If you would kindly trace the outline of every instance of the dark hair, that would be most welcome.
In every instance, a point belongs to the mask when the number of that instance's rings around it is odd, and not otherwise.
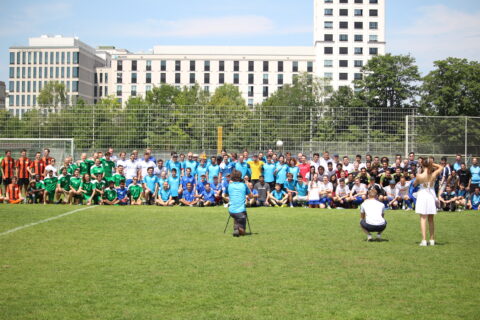
[[[231,181],[236,182],[241,182],[242,180],[241,172],[237,170],[233,170],[231,174]]]

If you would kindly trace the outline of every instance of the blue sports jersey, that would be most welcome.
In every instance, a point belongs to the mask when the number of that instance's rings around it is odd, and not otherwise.
[[[127,197],[127,193],[128,189],[126,188],[118,188],[116,189],[117,193],[117,196],[118,200],[122,200]]]
[[[220,172],[222,175],[222,180],[225,180],[228,174],[232,174],[231,173],[233,169],[235,164],[231,162],[227,163],[229,164],[222,163],[220,166]]]
[[[476,165],[478,166],[472,166],[470,167],[471,179],[471,183],[476,184],[480,184],[480,166]]]
[[[205,184],[209,182],[206,181],[199,181],[196,187],[196,189],[198,193],[198,194],[202,194],[202,193],[205,189]]]
[[[276,175],[276,183],[283,184],[286,180],[286,176],[288,168],[289,167],[285,164],[281,165],[283,164],[278,163],[276,167],[277,172]]]
[[[173,168],[175,168],[177,171],[177,175],[180,175],[182,166],[181,162],[178,161],[168,160],[166,164],[166,167],[169,173],[170,173]]]
[[[480,203],[480,194],[476,195],[478,194],[473,193],[471,196],[471,202],[473,206],[478,206]]]
[[[221,185],[222,191],[223,193],[227,193],[227,189],[230,183],[226,180],[225,179],[222,183],[222,187]]]
[[[308,192],[308,184],[303,182],[301,183],[296,182],[295,190],[297,191],[298,196],[307,196]]]
[[[143,178],[143,181],[149,189],[153,192],[155,192],[156,185],[160,183],[159,178],[155,175],[150,175],[152,176],[148,175]]]
[[[466,189],[462,190],[458,189],[460,190],[457,190],[456,195],[457,197],[461,197],[466,198],[467,196],[467,191]]]
[[[292,191],[295,191],[296,181],[294,180],[290,181],[286,180],[284,184],[284,188]]]
[[[285,191],[282,190],[278,191],[275,189],[272,191],[272,195],[278,200],[282,200],[285,194],[286,194]]]
[[[216,165],[209,165],[208,168],[208,181],[211,183],[213,183],[213,180],[214,176],[219,176],[220,168],[219,166],[215,164]]]
[[[416,178],[412,179],[410,183],[409,190],[408,195],[409,193],[409,198],[413,200],[416,200],[416,197],[414,197],[413,193],[419,192],[418,191],[420,187],[419,186],[415,186],[415,179]]]
[[[244,176],[248,174],[249,165],[245,162],[239,163],[241,162],[237,162],[235,165],[235,170],[240,171],[242,175],[242,180]]]
[[[178,195],[178,191],[180,184],[180,179],[177,175],[176,177],[170,176],[167,180],[170,187],[170,190],[172,197],[177,197]]]
[[[194,187],[196,183],[196,181],[193,175],[189,175],[191,176],[183,176],[181,180],[182,188],[186,190],[187,189],[187,185],[188,183],[192,183],[193,188]]]
[[[276,165],[273,163],[265,163],[263,166],[263,173],[265,181],[265,182],[270,183],[275,181],[275,177],[274,172],[276,168]]]
[[[206,176],[208,168],[207,164],[203,165],[199,165],[197,168],[197,172],[196,170],[197,175],[197,179],[200,179],[201,176],[204,175]]]
[[[165,201],[169,200],[169,199],[171,195],[171,192],[169,187],[166,191],[163,187],[159,190],[159,192],[158,193],[162,200]]]
[[[198,162],[197,162],[193,160],[186,160],[185,163],[185,169],[190,168],[191,170],[191,175],[194,176],[197,174],[196,170],[198,166]]]
[[[195,197],[195,191],[192,189],[191,191],[185,190],[183,191],[182,198],[189,202],[194,201]]]
[[[201,193],[205,201],[215,202],[215,193],[212,189],[208,192],[205,190]]]
[[[217,191],[222,190],[222,186],[221,183],[216,183],[218,184],[211,183],[211,187],[213,191],[214,190],[215,192],[219,192]]]
[[[229,195],[230,201],[229,212],[233,214],[239,213],[246,212],[246,208],[245,201],[247,195],[250,194],[250,190],[248,188],[244,183],[240,182],[231,182],[226,190],[226,194]]]
[[[295,179],[296,181],[298,174],[299,176],[300,168],[296,166],[292,167],[290,165],[287,170],[287,173],[291,173],[293,175],[294,181]]]

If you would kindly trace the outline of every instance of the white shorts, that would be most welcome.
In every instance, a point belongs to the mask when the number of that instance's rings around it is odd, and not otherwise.
[[[307,202],[308,197],[306,196],[297,196],[299,195],[295,196],[293,200],[295,201],[302,202]]]

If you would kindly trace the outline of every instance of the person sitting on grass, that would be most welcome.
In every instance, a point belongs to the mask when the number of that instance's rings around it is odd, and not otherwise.
[[[153,167],[149,167],[148,169],[147,167],[147,175],[143,177],[143,185],[146,202],[149,206],[155,202],[155,196],[159,191],[159,186],[163,187],[163,183],[160,182],[160,178],[158,176],[154,175],[154,169]],[[162,171],[161,176],[166,175],[166,171]]]
[[[246,206],[249,207],[253,207],[257,206],[258,200],[259,195],[257,190],[255,188],[254,190],[253,183],[251,182],[246,183],[246,184],[252,196],[253,197],[250,197],[246,196]]]
[[[176,203],[174,201],[171,193],[171,189],[167,181],[165,181],[162,186],[158,191],[157,197],[155,203],[159,206],[164,206],[164,207],[168,206],[172,206]]]
[[[192,207],[198,204],[198,200],[195,195],[195,191],[192,183],[188,182],[186,185],[186,189],[182,191],[182,198],[180,199],[180,203],[185,206],[189,206]]]
[[[308,183],[308,203],[310,208],[319,208],[320,202],[320,188],[318,180],[318,175],[316,172]]]
[[[128,193],[130,200],[130,204],[133,205],[141,205],[142,203],[141,197],[143,193],[143,189],[141,185],[138,184],[138,177],[134,176],[132,180],[132,184],[129,185],[128,189]]]
[[[384,212],[385,208],[384,204],[376,199],[377,195],[377,191],[373,189],[368,192],[368,199],[364,201],[361,205],[360,210],[361,218],[360,225],[362,230],[367,236],[367,241],[371,241],[372,237],[371,233],[376,231],[377,235],[377,239],[381,239],[381,234],[386,229],[387,223],[384,217]]]
[[[62,203],[62,194],[63,196],[63,203],[66,204],[69,196],[70,186],[70,177],[72,177],[68,174],[68,170],[66,166],[61,169],[61,175],[58,177],[58,181],[55,194],[57,199],[57,204]]]
[[[297,175],[297,181],[295,187],[296,195],[293,200],[293,202],[298,204],[304,206],[308,203],[308,183],[306,183],[301,175]]]
[[[97,173],[96,175],[96,179],[91,181],[94,185],[95,190],[95,194],[93,197],[93,203],[96,204],[101,204],[103,196],[104,190],[106,188],[107,184],[106,180],[103,178],[103,174],[101,173]]]
[[[95,195],[95,184],[91,181],[90,176],[89,174],[84,174],[82,180],[81,184],[79,188],[79,191],[86,202],[86,205],[91,205],[93,201],[93,199]]]
[[[80,169],[78,168],[74,170],[74,174],[73,175],[70,179],[70,186],[71,188],[69,194],[69,198],[68,203],[73,204],[73,203],[77,204],[80,203],[83,196],[82,191],[81,193],[80,187],[82,183],[82,179],[80,176]]]
[[[473,210],[480,210],[480,187],[478,186],[477,185],[474,189],[474,193],[472,193],[468,202],[468,209]]]
[[[128,190],[126,187],[126,181],[121,179],[119,187],[116,189],[117,195],[117,199],[119,200],[118,204],[121,205],[128,205],[129,198],[128,197]]]
[[[44,189],[45,189],[44,182],[39,178],[42,177],[38,174],[34,175],[34,180],[30,180],[29,186],[27,190],[27,197],[28,203],[33,203],[31,204],[39,203],[43,203],[43,199]]]
[[[339,182],[339,183],[335,191],[334,203],[337,208],[349,208],[350,204],[350,190],[348,186],[347,184],[346,186],[345,179],[340,177]]]
[[[210,183],[207,182],[204,186],[204,189],[202,193],[197,196],[199,200],[199,204],[202,206],[214,206],[216,202],[215,201],[215,192],[211,187]]]
[[[219,181],[219,180],[218,176],[214,176],[213,179],[213,183],[211,183],[211,187],[215,194],[215,204],[220,204],[220,203],[222,199],[222,189],[221,184]]]
[[[272,206],[278,207],[282,206],[283,207],[287,207],[288,195],[283,189],[282,191],[282,185],[278,183],[277,183],[274,190],[270,193],[269,202]]]
[[[362,185],[359,178],[356,178],[352,187],[350,192],[350,196],[349,201],[356,206],[360,205],[366,198],[367,190],[366,186],[363,183]]]
[[[460,184],[459,187],[459,188],[456,193],[456,199],[455,203],[458,211],[462,210],[460,209],[465,209],[467,204],[467,198],[468,194],[464,184]]]
[[[327,175],[324,175],[319,185],[320,195],[320,208],[324,208],[328,207],[330,210],[330,203],[332,199],[333,187],[331,183],[330,183]]]
[[[115,182],[111,179],[108,184],[108,188],[105,189],[103,193],[102,202],[103,205],[115,205],[119,203],[119,201],[117,197],[117,192],[115,188]]]
[[[42,203],[46,204],[48,203],[50,204],[54,203],[54,202],[56,191],[58,180],[58,178],[54,176],[54,172],[53,170],[49,170],[48,172],[47,170],[46,176],[44,180],[45,187],[44,196],[44,202]]]
[[[406,180],[406,178],[403,174],[400,178],[399,182],[395,185],[396,191],[396,199],[399,204],[399,207],[403,202],[403,208],[407,210],[407,211],[412,209],[412,203],[409,196],[409,192],[410,182]]]
[[[395,187],[396,183],[394,179],[390,180],[390,181],[388,186],[384,187],[385,195],[384,199],[384,203],[385,207],[390,208],[395,210],[398,206],[397,195],[397,191]]]
[[[284,184],[284,188],[287,193],[288,198],[288,202],[290,206],[290,207],[294,207],[294,200],[292,200],[296,197],[297,193],[295,188],[297,181],[293,180],[294,175],[290,172],[288,173],[287,174],[287,179]],[[296,161],[292,158],[291,162],[292,164]]]
[[[18,204],[22,203],[25,199],[21,196],[20,189],[20,188],[18,184],[18,179],[15,175],[11,178],[11,182],[6,188],[6,194],[4,200],[7,203],[14,204]]]
[[[447,184],[443,193],[441,193],[439,198],[440,204],[444,212],[445,211],[452,211],[452,212],[456,210],[456,206],[455,205],[457,200],[455,191],[453,191],[451,186]]]

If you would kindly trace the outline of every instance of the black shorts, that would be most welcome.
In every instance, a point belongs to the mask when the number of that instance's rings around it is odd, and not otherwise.
[[[10,184],[11,184],[12,180],[11,182],[11,178],[4,178],[3,180],[3,184],[6,186]]]
[[[174,203],[177,204],[179,203],[179,197],[177,196],[173,197],[172,195],[172,200],[174,200]]]
[[[385,220],[385,224],[381,225],[373,225],[367,224],[365,220],[363,218],[360,222],[361,227],[368,231],[369,232],[383,232],[385,229],[387,225],[387,223]]]
[[[19,178],[18,181],[18,185],[21,186],[25,185],[29,185],[29,179],[27,178]]]

